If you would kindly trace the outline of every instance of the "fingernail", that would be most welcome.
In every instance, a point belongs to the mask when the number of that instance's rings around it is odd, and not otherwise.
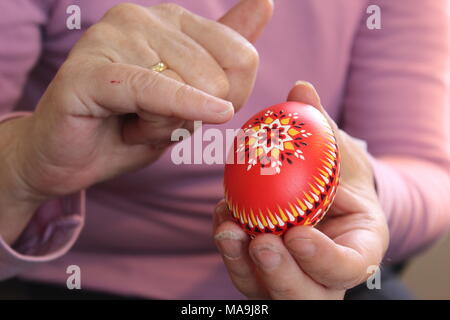
[[[270,271],[275,269],[280,265],[281,261],[281,254],[274,249],[274,248],[268,246],[264,246],[262,247],[256,248],[252,251],[252,255],[256,263],[263,269],[267,271]]]
[[[304,258],[311,257],[315,255],[317,249],[316,246],[311,239],[309,239],[297,238],[292,240],[287,243],[288,247],[292,252],[295,255],[300,258]]]
[[[234,114],[234,108],[232,103],[228,101],[223,100],[219,99],[221,100],[216,103],[214,103],[210,105],[209,109],[213,112],[223,116],[227,116],[232,114],[233,112]]]
[[[236,260],[240,258],[242,254],[244,241],[246,240],[241,236],[232,231],[224,231],[215,235],[215,239],[217,242],[218,247],[220,251],[224,257],[230,260]]]
[[[299,85],[303,85],[314,89],[314,86],[312,85],[313,84],[307,81],[299,80],[295,82],[295,86]]]

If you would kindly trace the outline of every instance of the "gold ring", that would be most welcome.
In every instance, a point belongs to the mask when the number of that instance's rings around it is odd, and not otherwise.
[[[164,71],[168,68],[166,64],[163,62],[158,62],[157,64],[153,65],[150,69],[153,71],[160,73]]]

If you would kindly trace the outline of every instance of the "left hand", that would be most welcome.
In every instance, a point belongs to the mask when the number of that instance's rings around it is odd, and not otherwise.
[[[388,246],[389,234],[386,219],[378,201],[372,168],[367,155],[354,139],[338,128],[322,107],[317,93],[310,83],[298,82],[289,94],[288,100],[310,104],[320,110],[326,117],[335,132],[341,155],[341,177],[335,200],[325,219],[314,228],[307,226],[297,226],[292,228],[282,237],[269,234],[259,235],[253,240],[233,221],[224,201],[220,202],[216,209],[214,224],[215,240],[234,285],[249,299],[343,299],[346,290],[364,282],[369,276],[368,267],[379,265]]]

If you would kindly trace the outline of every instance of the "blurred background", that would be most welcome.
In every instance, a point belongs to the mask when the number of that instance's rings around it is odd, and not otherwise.
[[[402,279],[406,285],[418,299],[450,299],[450,233],[447,237],[440,241],[434,246],[413,259],[412,259],[403,272]]]

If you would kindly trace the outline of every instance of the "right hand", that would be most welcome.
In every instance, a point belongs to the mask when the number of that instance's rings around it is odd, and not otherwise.
[[[170,143],[172,130],[181,127],[191,128],[190,121],[197,120],[214,124],[225,123],[245,103],[253,87],[258,64],[258,54],[251,44],[262,31],[272,14],[272,2],[268,0],[242,0],[217,22],[197,16],[176,5],[163,4],[147,8],[130,4],[122,4],[114,7],[96,24],[87,31],[75,46],[42,97],[33,116],[9,121],[0,125],[0,152],[6,161],[0,170],[0,215],[9,209],[13,201],[4,199],[8,196],[20,198],[21,207],[28,202],[30,210],[50,198],[70,194],[115,176],[146,166],[156,160]],[[170,68],[162,73],[153,72],[148,68],[160,61],[166,63]],[[8,239],[14,239],[20,230],[8,230]],[[4,229],[4,219],[0,216],[0,229]],[[22,223],[14,229],[20,229],[26,223]]]

